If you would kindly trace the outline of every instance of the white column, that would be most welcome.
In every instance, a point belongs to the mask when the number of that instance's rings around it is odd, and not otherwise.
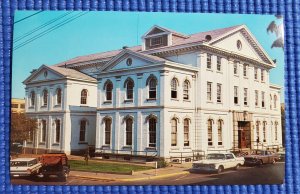
[[[101,92],[102,84],[102,79],[98,79],[97,88],[97,97],[96,95],[97,99],[97,108],[101,108],[102,100]]]
[[[138,73],[137,76],[137,83],[135,88],[138,88],[134,90],[137,91],[136,95],[137,97],[135,99],[135,103],[137,107],[142,106],[143,98],[143,87],[142,83],[143,73]]]
[[[116,80],[115,93],[114,98],[115,96],[115,106],[116,108],[120,107],[120,102],[121,98],[120,100],[121,96],[120,91],[120,86],[121,76],[116,76]]]

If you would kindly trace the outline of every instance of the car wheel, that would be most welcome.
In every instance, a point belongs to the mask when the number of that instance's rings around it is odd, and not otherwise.
[[[237,164],[235,168],[235,170],[239,170],[241,165],[239,164]]]
[[[222,171],[223,173],[224,167],[223,166],[219,166],[217,173],[220,174]]]
[[[272,161],[272,164],[275,164],[276,162],[275,157]]]
[[[262,166],[263,165],[263,161],[261,160],[258,161],[258,166]]]

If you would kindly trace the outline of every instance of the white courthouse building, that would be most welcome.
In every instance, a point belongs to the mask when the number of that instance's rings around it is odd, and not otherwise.
[[[43,65],[32,73],[24,82],[26,86],[26,112],[29,116],[38,120],[38,130],[34,132],[26,143],[26,148],[30,149],[34,148],[40,152],[49,151],[63,151],[67,153],[80,153],[89,146],[94,146],[97,154],[101,155],[107,158],[118,156],[157,156],[172,160],[180,155],[189,157],[200,152],[206,153],[218,151],[235,150],[244,150],[258,148],[282,147],[282,137],[280,99],[281,87],[270,83],[270,71],[277,66],[244,24],[215,30],[188,35],[155,25],[141,37],[142,46],[127,47],[117,50],[73,58],[67,61],[51,66]]]

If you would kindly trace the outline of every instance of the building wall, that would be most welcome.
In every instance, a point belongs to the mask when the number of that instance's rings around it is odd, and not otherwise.
[[[26,142],[26,147],[33,148],[37,148],[45,151],[49,151],[53,150],[58,151],[63,151],[69,154],[72,152],[78,152],[85,149],[89,145],[95,145],[95,136],[96,108],[97,100],[95,97],[97,94],[97,87],[95,83],[90,83],[71,80],[55,80],[57,81],[35,83],[26,85],[26,114],[29,116],[38,120],[38,129],[35,135],[35,142]],[[86,119],[88,122],[86,133],[86,142],[79,142],[79,128],[81,119]],[[61,126],[60,143],[54,143],[55,133],[55,120],[60,119]],[[45,142],[41,142],[41,121],[43,120],[47,121],[47,134]],[[87,103],[86,105],[80,104],[81,92],[84,88],[88,90]],[[56,92],[57,88],[62,89],[62,96],[61,103],[59,106],[56,102],[57,97]],[[48,92],[48,102],[47,106],[42,106],[43,98],[43,92],[46,88]],[[31,107],[30,98],[31,91],[34,91],[36,96],[35,101],[35,105]]]
[[[11,100],[11,112],[14,113],[24,113],[25,111],[25,99],[21,99],[13,98]]]

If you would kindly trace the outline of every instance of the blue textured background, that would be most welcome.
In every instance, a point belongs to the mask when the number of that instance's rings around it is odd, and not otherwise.
[[[300,48],[299,44],[300,38],[300,4],[299,0],[206,0],[199,1],[195,0],[108,0],[8,0],[0,0],[0,110],[0,181],[1,185],[0,189],[0,193],[92,193],[96,192],[103,193],[176,193],[234,193],[300,193],[299,168],[299,134],[298,129],[300,122],[297,118],[300,118],[300,97],[299,93],[300,87]],[[285,18],[285,86],[286,132],[286,168],[285,183],[280,185],[216,186],[18,186],[10,184],[9,171],[9,131],[10,107],[11,85],[11,55],[13,20],[14,10],[98,10],[123,11],[172,12],[191,12],[214,13],[238,13],[261,14],[282,14]]]

